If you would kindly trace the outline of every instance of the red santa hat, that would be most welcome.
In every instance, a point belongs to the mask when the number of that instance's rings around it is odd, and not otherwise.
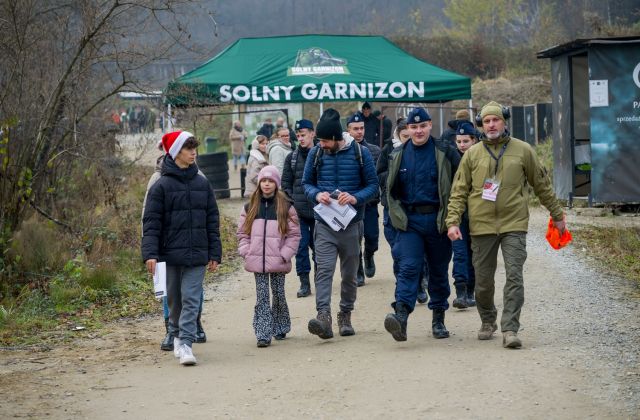
[[[186,131],[173,131],[175,132],[166,133],[162,138],[162,144],[165,152],[170,155],[174,160],[179,153],[186,140],[195,136],[191,133]]]

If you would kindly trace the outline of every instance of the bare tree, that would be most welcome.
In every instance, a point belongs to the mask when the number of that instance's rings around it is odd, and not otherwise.
[[[189,32],[182,21],[192,6],[191,0],[0,0],[0,138],[0,264],[12,234],[32,209],[60,224],[72,228],[56,217],[56,190],[61,179],[78,165],[89,166],[113,154],[114,135],[109,133],[108,110],[115,95],[122,90],[145,91],[145,84],[138,75],[149,64],[161,61],[172,55],[192,49]]]

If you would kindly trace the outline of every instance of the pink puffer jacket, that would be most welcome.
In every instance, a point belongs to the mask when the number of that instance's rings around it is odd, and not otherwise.
[[[251,235],[247,235],[243,229],[246,217],[247,205],[244,206],[238,223],[237,235],[239,242],[238,252],[245,260],[244,266],[246,271],[263,273],[280,272],[289,273],[292,268],[291,259],[296,255],[301,235],[297,214],[293,206],[289,207],[288,232],[285,237],[278,231],[276,207],[274,199],[263,199],[258,215],[252,224]]]

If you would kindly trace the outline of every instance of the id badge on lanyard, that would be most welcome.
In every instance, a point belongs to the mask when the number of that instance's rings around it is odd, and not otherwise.
[[[497,200],[497,196],[499,191],[500,183],[497,179],[498,166],[501,159],[507,147],[509,140],[503,146],[498,156],[496,157],[486,144],[482,143],[490,155],[496,162],[494,174],[493,178],[488,178],[484,180],[482,195],[482,199],[494,202]]]

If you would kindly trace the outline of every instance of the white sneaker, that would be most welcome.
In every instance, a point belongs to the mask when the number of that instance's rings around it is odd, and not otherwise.
[[[195,365],[196,363],[196,359],[192,352],[192,348],[189,346],[185,344],[181,344],[180,347],[180,364],[185,365]]]
[[[174,355],[176,358],[180,358],[180,349],[181,343],[179,338],[178,337],[174,337],[173,346]]]

